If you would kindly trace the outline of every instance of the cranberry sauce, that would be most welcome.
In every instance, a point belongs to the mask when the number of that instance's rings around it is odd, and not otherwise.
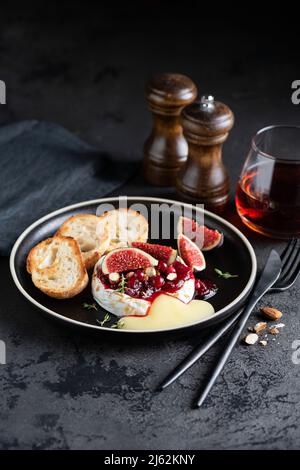
[[[112,281],[109,279],[109,275],[104,275],[100,268],[98,271],[98,276],[105,288],[117,290],[132,297],[141,298],[148,300],[154,300],[158,293],[166,293],[175,292],[182,287],[185,281],[194,277],[193,273],[190,268],[178,261],[169,266],[160,260],[157,267],[142,269],[134,271],[120,273],[120,278],[116,281]]]
[[[199,278],[195,279],[195,298],[205,300],[212,297],[213,296],[217,293],[218,289],[217,285],[215,283],[208,279],[197,279]]]

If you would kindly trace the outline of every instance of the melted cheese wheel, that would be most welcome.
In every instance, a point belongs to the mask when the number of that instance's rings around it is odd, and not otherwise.
[[[151,306],[152,302],[146,299],[139,298],[135,298],[125,294],[109,288],[105,288],[101,281],[97,275],[97,270],[104,258],[101,258],[95,266],[92,281],[92,293],[95,300],[99,305],[109,312],[119,317],[134,315],[138,315],[143,316],[147,315]],[[174,292],[170,292],[169,295],[174,297],[185,303],[190,302],[194,295],[195,289],[195,285],[194,278],[185,281],[181,288]]]

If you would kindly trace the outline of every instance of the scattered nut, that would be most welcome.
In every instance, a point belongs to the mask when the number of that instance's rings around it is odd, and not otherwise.
[[[267,345],[267,341],[265,340],[261,340],[259,343],[264,347],[268,346]]]
[[[258,340],[258,335],[255,333],[251,333],[249,334],[244,338],[244,342],[249,345],[251,345],[255,344]]]
[[[146,275],[150,277],[154,276],[156,275],[156,271],[154,267],[152,265],[151,267],[147,267],[145,271]]]
[[[111,273],[109,275],[109,280],[112,282],[118,282],[120,278],[120,277],[119,273],[115,272]]]
[[[275,335],[279,334],[279,330],[274,326],[270,328],[269,331],[270,334]]]
[[[177,278],[177,274],[175,273],[169,273],[166,277],[168,280],[172,281],[176,279]]]
[[[262,307],[260,310],[262,314],[266,316],[268,319],[273,320],[277,320],[281,318],[282,316],[282,311],[281,313],[278,309],[270,307]]]
[[[256,333],[258,333],[266,329],[267,325],[267,323],[265,322],[259,322],[253,327],[253,331]]]

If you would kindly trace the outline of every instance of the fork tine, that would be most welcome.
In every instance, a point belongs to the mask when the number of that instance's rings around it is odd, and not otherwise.
[[[295,250],[295,255],[292,260],[290,264],[290,269],[286,271],[284,275],[280,277],[279,285],[287,285],[295,282],[296,279],[299,273],[300,265],[300,251],[299,246],[297,250]]]
[[[272,290],[277,291],[283,291],[287,290],[291,287],[293,286],[293,285],[296,281],[299,275],[300,271],[300,262],[298,266],[293,272],[293,276],[292,276],[283,283],[281,285],[280,281],[277,285],[277,283],[274,284],[274,288],[272,288]]]
[[[299,262],[296,270],[295,271],[294,275],[294,279],[292,283],[294,283],[297,279],[300,273],[300,262]]]
[[[288,244],[281,256],[282,262],[282,267],[281,278],[285,277],[288,272],[289,272],[291,264],[292,264],[295,253],[297,254],[298,248],[297,244],[298,240],[296,239],[292,239]]]
[[[284,263],[286,254],[287,254],[290,249],[292,245],[295,241],[297,239],[293,238],[292,239],[291,238],[285,247],[280,256],[282,261],[282,263]]]

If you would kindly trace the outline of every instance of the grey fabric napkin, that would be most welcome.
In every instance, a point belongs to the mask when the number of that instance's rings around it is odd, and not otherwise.
[[[0,255],[8,255],[14,242],[21,232],[31,223],[49,212],[73,203],[105,196],[124,183],[134,171],[134,164],[127,162],[115,162],[106,154],[79,139],[64,128],[51,123],[32,120],[14,123],[0,128]]]

